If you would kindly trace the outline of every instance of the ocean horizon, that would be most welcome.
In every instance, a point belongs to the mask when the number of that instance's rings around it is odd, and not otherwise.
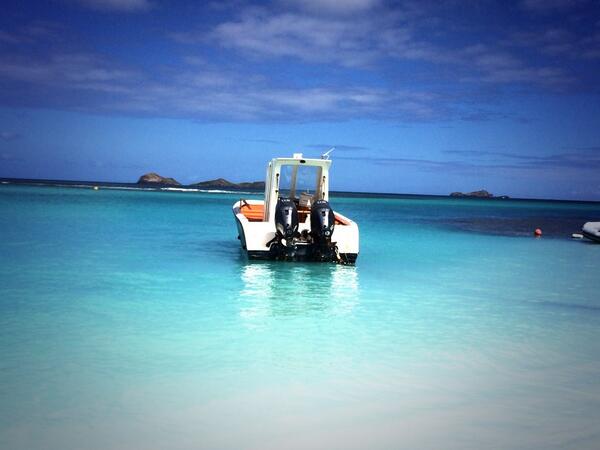
[[[193,192],[237,193],[262,194],[264,189],[222,189],[210,188],[206,189],[195,187],[191,184],[182,184],[177,186],[142,184],[134,182],[101,181],[55,179],[18,178],[0,177],[0,184],[9,184],[56,187],[91,188],[96,187],[132,189],[152,191]],[[344,196],[352,196],[402,198],[449,198],[451,194],[430,194],[385,192],[341,191],[331,190],[331,195]],[[488,197],[477,197],[466,195],[457,198],[476,200],[476,199],[499,201],[503,200],[553,202],[593,203],[600,203],[600,200],[568,199],[519,197],[508,196],[501,194]]]

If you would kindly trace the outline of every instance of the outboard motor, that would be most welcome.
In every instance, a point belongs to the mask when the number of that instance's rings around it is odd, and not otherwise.
[[[329,242],[334,231],[335,219],[334,213],[329,204],[326,200],[318,200],[313,203],[311,210],[311,233],[315,241],[324,242],[322,241]]]
[[[298,234],[298,228],[299,224],[298,213],[296,206],[293,200],[288,198],[279,198],[277,202],[275,214],[275,222],[277,234],[280,238],[285,239],[288,246],[290,245],[291,239]]]

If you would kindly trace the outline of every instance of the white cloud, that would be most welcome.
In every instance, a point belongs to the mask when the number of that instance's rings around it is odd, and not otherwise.
[[[55,101],[64,107],[97,111],[184,117],[208,120],[342,120],[360,117],[408,121],[445,119],[462,117],[468,120],[485,119],[493,116],[488,110],[489,100],[480,92],[498,92],[497,86],[525,85],[557,89],[573,81],[567,69],[524,56],[530,49],[513,43],[485,44],[476,39],[479,35],[461,31],[461,40],[424,32],[444,27],[419,24],[419,19],[407,21],[405,16],[387,13],[382,4],[376,13],[319,17],[298,10],[282,12],[259,8],[243,8],[236,17],[201,31],[181,32],[170,35],[177,41],[192,45],[178,49],[189,53],[178,66],[156,66],[150,71],[135,70],[90,53],[67,51],[77,48],[64,38],[40,45],[40,51],[30,52],[28,46],[10,45],[11,51],[0,55],[0,81],[8,81],[0,91],[13,102],[19,101],[10,89],[20,85],[26,98],[29,90],[36,90],[37,96],[32,102]],[[317,65],[309,68],[316,75],[309,80],[298,80],[281,73],[271,76],[269,64],[255,64],[258,58],[286,59]],[[539,45],[558,45],[569,43],[573,36],[558,27],[537,36]],[[227,62],[221,66],[211,65],[210,60],[197,56],[214,53],[216,48]],[[366,8],[375,4],[366,2],[359,4]],[[594,49],[595,40],[586,48]],[[327,76],[320,77],[321,68]],[[331,69],[335,65],[344,67]]]
[[[373,43],[370,37],[370,26],[364,21],[351,22],[340,20],[329,20],[293,13],[275,14],[277,15],[249,13],[245,15],[238,21],[231,21],[220,24],[210,33],[209,37],[224,47],[237,49],[252,55],[284,57],[295,57],[310,62],[330,62],[347,66],[365,65],[374,59]]]
[[[292,86],[276,86],[267,77],[214,67],[193,58],[188,58],[189,64],[177,70],[153,77],[119,67],[94,55],[78,53],[49,55],[44,59],[34,60],[30,58],[0,57],[0,80],[12,94],[18,89],[23,89],[17,97],[26,98],[28,92],[37,91],[45,95],[35,95],[36,106],[44,106],[44,99],[60,97],[62,106],[69,109],[151,115],[161,117],[183,117],[204,120],[238,120],[242,121],[269,120],[277,121],[344,120],[361,117],[399,119],[413,121],[436,119],[446,112],[432,93],[360,86],[341,86],[319,85],[312,87]],[[7,91],[0,90],[0,95],[5,95]]]
[[[342,1],[338,0],[279,0],[285,6],[289,6],[293,8],[316,14],[345,15],[360,13],[371,10],[377,7],[381,4],[381,0],[346,0]]]
[[[308,63],[328,63],[349,67],[375,67],[383,61],[422,61],[454,68],[454,79],[472,83],[482,82],[500,84],[518,83],[557,88],[572,82],[573,78],[562,69],[551,65],[534,65],[508,52],[478,44],[462,48],[446,49],[416,38],[414,30],[408,25],[389,19],[375,19],[371,17],[351,20],[340,18],[333,20],[294,13],[272,14],[265,11],[247,11],[236,21],[223,22],[207,35],[195,35],[196,39],[209,39],[224,47],[242,52],[253,57],[293,57]],[[535,39],[546,47],[546,51],[556,53],[562,50],[558,47],[572,36],[567,32],[559,29],[550,29]],[[187,35],[189,43],[195,38],[191,35]]]
[[[61,25],[53,22],[43,21],[38,20],[23,26],[17,27],[13,30],[9,32],[8,31],[0,30],[0,43],[3,43],[17,46],[22,45],[33,44],[42,41],[55,41],[61,39],[60,34],[62,27]]]
[[[69,86],[73,88],[86,87],[91,83],[95,83],[99,86],[105,84],[107,88],[114,82],[131,80],[136,74],[131,71],[115,67],[93,55],[78,53],[64,54],[60,53],[51,55],[43,59],[36,59],[6,56],[0,57],[0,77],[15,81],[58,86]]]
[[[409,93],[396,93],[385,90],[362,88],[335,88],[329,87],[307,88],[275,88],[259,83],[228,83],[222,86],[207,85],[203,87],[189,84],[189,79],[195,76],[191,74],[185,74],[167,83],[154,83],[147,85],[127,96],[119,104],[107,104],[106,107],[129,112],[144,112],[152,114],[168,114],[202,119],[251,121],[258,120],[291,121],[320,120],[345,120],[358,117],[389,118],[402,116],[408,120],[427,120],[431,112],[427,101]]]
[[[388,57],[393,57],[411,60],[446,61],[450,59],[448,55],[425,42],[414,39],[412,26],[403,20],[399,24],[395,14],[352,18],[315,16],[296,12],[273,13],[265,10],[247,9],[241,13],[238,19],[223,22],[209,31],[178,32],[170,34],[176,41],[187,44],[199,44],[216,43],[222,47],[241,52],[248,56],[264,58],[287,57],[295,58],[310,63],[329,63],[349,67],[367,67],[378,61]]]
[[[348,68],[364,68],[375,69],[383,63],[406,61],[410,62],[421,61],[444,67],[450,79],[468,81],[504,84],[515,82],[546,87],[564,85],[574,80],[564,70],[550,63],[535,62],[520,58],[506,51],[501,51],[499,46],[489,47],[480,43],[465,47],[452,46],[452,40],[438,42],[421,37],[431,35],[423,32],[431,25],[419,25],[418,13],[411,12],[412,20],[407,21],[404,15],[380,13],[362,15],[358,17],[320,17],[297,12],[275,12],[264,9],[246,9],[241,12],[237,20],[224,21],[209,31],[195,32],[181,32],[173,36],[180,42],[190,44],[199,43],[204,45],[214,43],[252,58],[291,58],[311,64],[326,64],[342,66]],[[512,42],[525,41],[527,45],[543,47],[543,52],[551,56],[564,54],[572,50],[572,34],[563,29],[549,29],[532,37],[530,33],[513,33]],[[587,58],[595,57],[595,53],[588,50]],[[473,65],[479,74],[473,75]]]

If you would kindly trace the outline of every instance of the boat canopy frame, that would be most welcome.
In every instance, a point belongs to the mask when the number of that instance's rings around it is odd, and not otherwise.
[[[290,197],[295,198],[297,188],[296,184],[298,171],[300,167],[316,167],[315,193],[313,198],[329,201],[329,171],[332,161],[328,159],[315,159],[303,158],[301,154],[294,154],[293,158],[275,158],[270,161],[267,168],[265,191],[265,204],[263,221],[268,222],[274,222],[275,210],[280,193],[281,172],[284,167],[290,166],[292,169],[290,188]]]

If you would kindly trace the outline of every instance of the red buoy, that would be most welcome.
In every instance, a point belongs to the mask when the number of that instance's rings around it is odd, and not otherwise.
[[[537,238],[538,237],[542,236],[542,230],[539,228],[537,228],[536,230],[535,228],[534,234]]]

